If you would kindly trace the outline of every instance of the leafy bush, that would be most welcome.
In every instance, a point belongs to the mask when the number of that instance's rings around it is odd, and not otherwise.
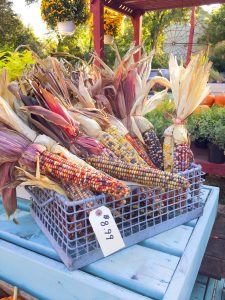
[[[169,113],[171,114],[174,112],[175,108],[174,104],[171,100],[167,99],[162,102],[162,103],[158,105],[156,109],[147,114],[146,117],[153,125],[155,129],[156,133],[160,140],[164,139],[163,138],[164,132],[166,128],[172,124],[172,121],[167,119],[165,116],[165,113]]]
[[[9,75],[9,79],[11,80],[15,80],[16,78],[20,77],[26,68],[30,65],[35,63],[35,61],[32,55],[32,52],[28,51],[20,52],[9,52],[11,51],[1,52],[0,50],[0,74],[2,69],[7,69]]]
[[[192,141],[194,141],[198,139],[206,139],[210,142],[218,146],[219,148],[224,149],[225,147],[225,107],[221,107],[214,105],[211,109],[205,110],[200,111],[202,112],[194,113],[188,120],[188,130],[191,136]]]
[[[225,72],[225,41],[220,41],[222,42],[217,43],[214,48],[210,57],[210,59],[213,63],[213,68],[220,72]]]
[[[212,82],[216,81],[217,82],[223,82],[225,80],[223,76],[219,72],[214,69],[211,69],[210,72],[210,81]]]
[[[225,72],[225,59],[222,59],[219,57],[213,55],[209,57],[210,59],[213,63],[213,65],[214,69],[215,69],[219,72]]]
[[[168,68],[168,57],[164,52],[160,51],[156,53],[153,58],[152,64],[152,68]]]
[[[208,110],[201,110],[198,112],[194,112],[188,119],[187,125],[188,131],[190,135],[192,141],[195,141],[200,139],[204,140],[204,139],[208,140],[209,136],[209,131],[208,133],[207,125],[211,122],[209,122],[211,110],[210,109]]]
[[[211,114],[209,114],[209,118],[208,119],[209,123],[209,127],[208,128],[209,132],[208,137],[209,135],[209,141],[213,144],[217,145],[220,149],[224,150],[225,148],[225,107],[221,107],[214,105],[211,109]]]

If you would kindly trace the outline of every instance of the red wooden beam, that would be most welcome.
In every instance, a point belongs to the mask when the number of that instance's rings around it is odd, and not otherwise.
[[[225,3],[225,0],[104,0],[106,6],[113,8],[113,9],[121,12],[128,15],[133,16],[137,13],[141,12],[142,15],[145,11],[157,10],[170,9],[177,8],[190,7],[210,4],[221,3]],[[131,9],[131,11],[126,12],[126,10],[128,10]]]
[[[113,0],[104,0],[104,5],[123,14],[131,17],[135,15],[136,13],[136,8],[135,10],[126,5],[122,4],[121,1]]]
[[[194,33],[195,28],[196,24],[196,7],[192,7],[192,9],[190,21],[190,29],[189,38],[187,54],[186,61],[186,67],[190,61],[192,52],[193,45]]]
[[[93,15],[93,28],[94,46],[94,50],[99,57],[102,58],[103,58],[104,54],[104,4],[102,0],[92,0],[90,5],[91,5],[90,9]],[[96,60],[95,64],[99,66],[99,64]]]
[[[130,18],[131,19],[133,24],[134,34],[134,40],[136,46],[141,45],[141,39],[142,23],[142,16],[140,14]],[[135,54],[134,55],[134,60],[136,61],[140,60],[141,56],[141,50],[140,50]]]

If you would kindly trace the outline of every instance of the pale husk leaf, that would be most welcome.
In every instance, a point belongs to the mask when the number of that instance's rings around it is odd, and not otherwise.
[[[66,196],[66,194],[64,190],[56,183],[45,176],[41,175],[37,177],[36,177],[23,169],[18,167],[16,168],[24,174],[17,177],[19,178],[16,178],[22,181],[24,181],[19,185],[24,186],[36,186],[41,188],[48,189],[52,190],[62,195]]]

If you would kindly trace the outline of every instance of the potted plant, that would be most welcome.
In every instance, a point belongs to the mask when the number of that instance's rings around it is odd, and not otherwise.
[[[121,30],[122,23],[123,19],[123,15],[119,13],[113,11],[107,8],[107,9],[104,10],[104,43],[107,44],[111,45],[113,42],[114,41],[114,37],[118,35]]]
[[[211,116],[211,121],[209,125],[209,142],[210,140],[209,149],[209,160],[210,162],[219,163],[224,163],[225,161],[224,151],[225,149],[225,108],[221,108],[216,106],[214,106],[211,111],[212,111]]]
[[[208,145],[208,139],[207,120],[207,112],[206,112],[203,110],[198,112],[193,113],[188,119],[188,123],[187,125],[191,140],[197,148],[206,149]]]
[[[194,137],[199,137],[207,139],[209,142],[208,146],[209,150],[209,161],[215,163],[223,163],[225,160],[224,154],[225,144],[225,109],[217,106],[212,106],[212,109],[204,110],[195,117],[197,118],[196,123],[196,127],[193,126],[191,119],[193,120],[194,116],[190,117],[189,120],[190,131],[192,135],[192,141]],[[194,133],[192,128],[195,128]]]
[[[59,33],[62,35],[68,35],[73,33],[76,25],[82,24],[87,20],[88,16],[88,5],[87,0],[52,0],[50,1],[46,0],[42,0],[41,5],[41,12],[42,18],[48,25],[52,29],[58,28]]]

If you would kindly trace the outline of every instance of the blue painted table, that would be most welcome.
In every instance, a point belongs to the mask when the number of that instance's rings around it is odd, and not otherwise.
[[[210,234],[216,216],[219,192],[218,188],[205,186],[203,190],[205,205],[203,217],[146,240],[139,244],[128,248],[96,262],[80,270],[69,272],[60,261],[59,257],[52,248],[31,217],[27,200],[19,199],[19,210],[16,218],[21,224],[17,225],[10,221],[7,221],[3,210],[0,205],[0,278],[26,291],[39,299],[62,300],[70,300],[74,299],[83,300],[142,300],[146,299],[183,300],[189,299],[195,282],[200,265]]]

